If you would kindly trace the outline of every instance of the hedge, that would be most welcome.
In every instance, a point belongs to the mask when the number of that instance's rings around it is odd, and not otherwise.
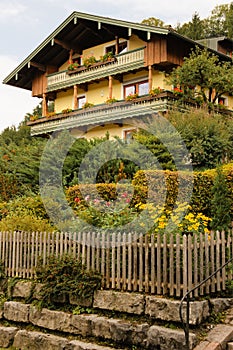
[[[178,187],[180,196],[186,198],[187,188],[191,191],[193,187],[190,203],[194,212],[201,212],[210,217],[211,215],[211,201],[212,193],[211,193],[216,173],[215,169],[209,170],[190,173],[184,171],[180,172],[173,171],[151,170],[145,171],[141,170],[136,173],[132,182],[133,188],[133,196],[130,205],[134,206],[138,203],[144,203],[149,200],[155,203],[164,203],[165,198],[166,208],[172,208],[177,201]],[[112,183],[110,184],[98,184],[76,185],[69,188],[66,191],[67,200],[71,205],[75,204],[75,198],[79,198],[81,200],[85,200],[83,193],[87,194],[95,199],[96,189],[100,197],[107,201],[117,199],[117,191],[129,191],[129,185],[122,184],[118,185]],[[228,185],[229,193],[229,197],[231,201],[231,216],[233,219],[233,163],[231,163],[223,166],[223,171]]]

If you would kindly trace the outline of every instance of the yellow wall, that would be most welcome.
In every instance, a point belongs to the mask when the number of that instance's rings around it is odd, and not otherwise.
[[[109,81],[105,80],[97,84],[90,84],[88,87],[88,91],[86,94],[88,102],[90,102],[96,104],[101,104],[105,102],[109,97],[109,91],[108,82]],[[121,85],[118,81],[113,79],[113,85],[112,89],[113,95],[111,96],[117,99],[117,100],[121,99]]]
[[[103,44],[92,47],[85,50],[83,50],[82,56],[83,58],[94,55],[98,61],[102,55],[105,54],[105,48],[107,47],[115,44],[115,41],[111,41]],[[128,50],[133,50],[145,46],[145,42],[139,39],[137,36],[133,34],[128,41]],[[58,70],[58,71],[62,71],[67,70],[68,64],[68,60],[60,66]],[[119,40],[120,42],[125,41],[125,39],[121,39],[121,37]]]
[[[69,89],[69,90],[65,92],[61,92],[57,93],[57,97],[54,104],[54,109],[56,113],[58,113],[60,112],[64,109],[68,108],[72,109],[73,107],[73,89]]]
[[[101,104],[105,103],[109,96],[109,89],[108,80],[104,80],[97,83],[93,83],[88,85],[88,91],[86,92],[78,87],[78,96],[86,96],[86,100],[94,105]],[[137,72],[136,74],[125,74],[123,78],[123,84],[117,80],[113,78],[112,96],[118,100],[122,100],[124,98],[123,93],[123,86],[132,82],[134,82],[148,79],[148,72],[145,68],[145,70]],[[74,104],[73,97],[73,88],[71,88],[65,92],[61,92],[57,93],[57,97],[55,101],[55,108],[56,114],[60,112],[64,109],[69,108],[73,109]],[[167,89],[171,89],[171,86],[166,85],[164,82],[165,77],[163,73],[153,69],[152,82],[152,88],[156,88],[158,87]]]
[[[130,37],[128,45],[128,50],[134,50],[138,48],[140,48],[146,45],[146,43],[140,39],[135,35],[134,34]]]
[[[105,136],[107,132],[110,134],[110,139],[114,137],[115,136],[117,136],[122,139],[124,134],[124,130],[135,129],[135,126],[128,124],[122,125],[124,126],[119,126],[116,124],[107,124],[107,125],[99,127],[100,126],[95,127],[91,127],[85,132],[81,131],[78,129],[73,129],[71,132],[73,136],[78,137],[84,137],[88,139],[89,140],[95,138],[100,138]]]

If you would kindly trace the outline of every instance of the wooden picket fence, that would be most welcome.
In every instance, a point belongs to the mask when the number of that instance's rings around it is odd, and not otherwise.
[[[145,235],[134,233],[125,234],[115,233],[111,235],[96,233],[50,233],[0,232],[0,259],[4,264],[5,272],[8,277],[35,278],[35,269],[39,257],[42,257],[45,265],[48,255],[60,256],[67,253],[71,254],[78,259],[82,259],[87,268],[99,271],[102,275],[102,287],[106,289],[141,292],[152,294],[180,297],[187,291],[207,277],[233,256],[233,230],[227,233],[218,231],[203,235],[174,235],[170,234],[156,235]],[[227,281],[232,280],[233,272],[232,264],[221,271],[204,285],[194,292],[195,297],[225,290]]]

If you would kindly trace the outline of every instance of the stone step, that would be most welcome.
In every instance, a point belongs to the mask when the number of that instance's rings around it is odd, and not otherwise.
[[[227,350],[233,350],[233,342],[229,342],[227,345]]]
[[[196,346],[194,350],[228,350],[229,348],[229,343],[233,338],[233,327],[230,325],[223,324],[219,324],[208,333],[208,335],[205,340]],[[229,349],[233,349],[233,347]]]
[[[38,310],[35,306],[14,301],[4,302],[4,307],[3,318],[9,321],[26,323],[51,331],[57,331],[76,336],[80,336],[84,339],[100,339],[103,341],[110,342],[119,346],[125,345],[127,347],[139,346],[144,348],[166,350],[170,348],[174,350],[185,350],[185,338],[183,330],[178,329],[176,330],[156,325],[151,325],[146,322],[142,323],[118,318],[110,318],[96,314],[87,314],[75,315],[61,311],[50,310],[46,309]],[[190,332],[190,346],[191,350],[197,344],[197,336]]]
[[[0,346],[7,349],[12,343],[14,347],[26,350],[43,349],[70,350],[117,350],[112,347],[92,343],[78,340],[74,340],[70,341],[66,338],[59,336],[34,331],[20,330],[15,327],[0,327]]]

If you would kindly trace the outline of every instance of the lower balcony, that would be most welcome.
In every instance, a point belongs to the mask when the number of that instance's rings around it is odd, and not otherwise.
[[[111,104],[103,104],[84,109],[79,109],[72,111],[66,111],[66,113],[61,113],[48,117],[42,117],[34,121],[28,121],[27,125],[31,127],[31,134],[32,136],[49,134],[58,131],[82,127],[104,125],[102,124],[122,123],[126,122],[126,119],[135,118],[139,118],[152,113],[164,112],[172,109],[175,107],[182,111],[186,110],[191,107],[199,107],[195,101],[196,100],[179,101],[180,98],[169,91],[165,91],[153,96],[148,95],[135,98],[134,100],[128,101],[123,100],[115,102]],[[228,110],[220,110],[216,109],[215,112],[220,113],[232,114],[232,111]]]
[[[136,100],[128,101],[123,100],[109,104],[96,105],[90,108],[84,109],[80,109],[66,113],[61,113],[48,117],[42,117],[34,121],[28,121],[27,125],[31,127],[31,136],[48,134],[56,131],[60,131],[65,129],[69,129],[88,126],[94,126],[123,121],[130,118],[139,118],[150,113],[162,111],[166,111],[173,106],[175,99],[174,95],[169,92],[164,92],[156,96],[145,96],[134,99]]]

